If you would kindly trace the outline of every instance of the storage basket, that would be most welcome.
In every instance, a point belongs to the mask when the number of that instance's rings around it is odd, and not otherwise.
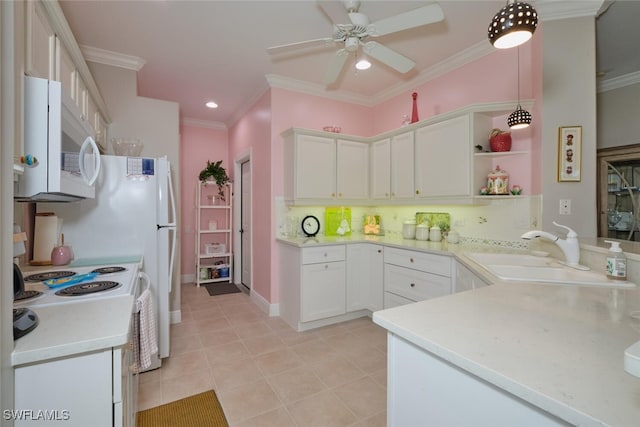
[[[223,243],[213,243],[211,244],[205,244],[205,254],[208,255],[222,254],[225,253],[226,249],[226,245]]]

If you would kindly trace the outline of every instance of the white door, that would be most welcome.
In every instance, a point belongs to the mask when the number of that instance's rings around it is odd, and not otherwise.
[[[251,216],[251,173],[250,162],[246,161],[241,164],[241,226],[240,230],[241,234],[241,282],[246,288],[251,289],[251,224],[250,220]]]

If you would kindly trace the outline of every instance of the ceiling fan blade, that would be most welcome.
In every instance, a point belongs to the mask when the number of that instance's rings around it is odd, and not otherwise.
[[[320,39],[316,39],[282,45],[267,48],[267,52],[270,54],[278,54],[300,49],[314,47],[333,47],[333,38],[322,38]]]
[[[351,22],[347,11],[343,2],[341,1],[336,1],[318,0],[317,3],[334,24],[350,24]]]
[[[412,69],[416,65],[414,61],[375,41],[365,42],[363,46],[363,51],[369,56],[385,64],[399,72],[406,73]]]
[[[326,73],[323,81],[326,86],[330,85],[334,83],[338,78],[346,62],[350,55],[349,52],[344,49],[339,49],[335,54],[332,60]]]
[[[393,16],[388,18],[384,18],[369,25],[368,31],[371,36],[380,36],[397,32],[441,21],[445,18],[442,9],[436,2],[429,5]]]

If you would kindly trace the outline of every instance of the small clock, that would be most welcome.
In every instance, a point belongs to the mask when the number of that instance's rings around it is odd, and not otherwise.
[[[313,237],[317,235],[319,231],[320,227],[320,223],[317,217],[309,215],[304,217],[301,224],[304,234],[308,237]]]

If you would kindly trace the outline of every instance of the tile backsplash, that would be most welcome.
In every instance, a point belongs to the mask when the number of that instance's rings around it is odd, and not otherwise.
[[[521,241],[520,236],[526,231],[540,228],[540,223],[542,203],[541,196],[529,196],[517,198],[491,199],[487,205],[422,205],[400,206],[351,206],[351,228],[354,233],[363,233],[363,220],[366,215],[380,215],[382,227],[386,235],[401,235],[403,222],[408,219],[415,219],[416,212],[446,212],[450,214],[450,225],[452,230],[457,230],[461,237],[474,241],[490,240],[495,241]],[[276,228],[278,236],[286,236],[289,231],[295,229],[300,233],[299,223],[305,215],[315,215],[321,222],[321,233],[324,234],[325,206],[287,206],[282,199],[276,199]]]

